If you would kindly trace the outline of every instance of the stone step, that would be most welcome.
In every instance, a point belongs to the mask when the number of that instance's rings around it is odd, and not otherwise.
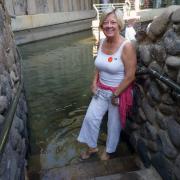
[[[125,173],[121,173],[110,175],[98,177],[91,178],[90,180],[162,180],[162,178],[161,177],[153,167],[149,167],[151,168],[143,169],[139,170]]]
[[[51,169],[42,171],[41,174],[41,179],[44,180],[62,180],[60,179],[67,180],[86,179],[91,179],[102,176],[106,176],[119,173],[124,173],[138,170],[140,168],[137,166],[136,159],[137,161],[137,156],[133,155],[135,156],[131,156],[118,158],[111,159],[107,161],[97,161],[87,162],[85,161],[78,164],[76,164],[64,167]]]

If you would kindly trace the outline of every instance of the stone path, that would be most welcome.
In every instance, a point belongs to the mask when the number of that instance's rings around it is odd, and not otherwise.
[[[83,161],[78,164],[76,164],[60,168],[55,168],[47,170],[42,171],[41,174],[41,179],[44,180],[98,180],[162,180],[162,179],[155,169],[152,167],[148,168],[144,168],[141,163],[140,159],[135,155],[131,156],[114,158],[107,161],[95,161],[93,160]]]
[[[162,179],[155,169],[151,167],[151,168],[144,169],[130,172],[125,173],[121,173],[105,176],[92,178],[89,180],[162,180]]]

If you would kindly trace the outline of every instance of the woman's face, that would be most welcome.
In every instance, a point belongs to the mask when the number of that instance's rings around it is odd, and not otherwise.
[[[116,17],[114,13],[112,13],[108,15],[104,21],[102,25],[102,29],[106,37],[112,37],[116,35],[117,33],[118,35],[120,31],[119,26],[117,22],[117,21]]]

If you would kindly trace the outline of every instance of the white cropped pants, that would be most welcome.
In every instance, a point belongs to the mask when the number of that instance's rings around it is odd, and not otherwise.
[[[97,94],[93,97],[89,106],[86,114],[81,128],[80,133],[77,140],[82,143],[86,143],[89,147],[94,148],[98,147],[97,146],[97,142],[101,123],[104,115],[105,115],[106,111],[108,111],[108,117],[107,132],[106,151],[107,153],[111,153],[115,152],[117,146],[119,141],[120,133],[121,129],[120,120],[120,116],[118,106],[116,106],[112,105],[111,100],[112,92],[107,90],[97,89]]]

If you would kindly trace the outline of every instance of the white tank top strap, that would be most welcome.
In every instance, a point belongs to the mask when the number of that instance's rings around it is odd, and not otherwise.
[[[99,49],[102,49],[102,45],[105,39],[106,38],[102,38],[101,40],[100,38]]]
[[[128,40],[124,40],[120,46],[118,52],[119,53],[121,54],[124,46],[125,46],[126,43],[131,42]]]

